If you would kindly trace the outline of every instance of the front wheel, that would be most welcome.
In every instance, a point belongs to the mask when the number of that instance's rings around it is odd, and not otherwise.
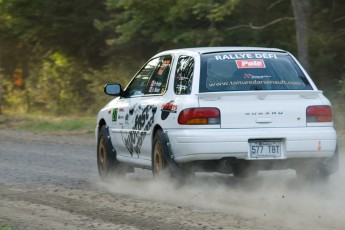
[[[102,179],[102,180],[106,180],[112,178],[110,177],[119,176],[123,176],[126,172],[121,164],[117,161],[116,156],[116,152],[111,142],[109,132],[106,126],[102,126],[100,130],[97,147],[97,162],[99,174]]]

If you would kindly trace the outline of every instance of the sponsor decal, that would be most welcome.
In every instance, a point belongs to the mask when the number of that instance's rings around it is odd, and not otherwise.
[[[176,105],[174,100],[172,100],[167,103],[163,103],[162,106],[161,111],[162,111],[161,115],[161,119],[164,120],[168,118],[166,117],[168,117],[170,113],[176,113],[177,111],[177,107],[178,109],[177,105]]]
[[[302,83],[300,82],[295,82],[282,80],[278,81],[268,80],[239,80],[235,81],[231,81],[225,82],[227,81],[221,82],[208,83],[208,87],[215,87],[230,86],[249,85],[285,85],[298,86],[302,86]]]
[[[139,158],[139,156],[144,140],[146,136],[147,131],[149,131],[153,125],[154,123],[155,118],[155,114],[157,110],[156,106],[149,105],[144,107],[141,107],[140,105],[135,107],[135,113],[132,115],[135,116],[134,121],[134,125],[131,129],[127,137],[123,138],[126,147],[131,155],[132,157],[134,152],[135,153],[136,153]],[[125,119],[127,123],[128,117],[128,113],[125,118]]]
[[[189,77],[183,76],[181,74],[175,78],[178,80],[181,81],[189,80]]]
[[[182,84],[178,84],[176,87],[176,91],[178,92],[182,92],[187,90],[188,86]]]
[[[161,91],[162,83],[157,81],[153,80],[151,83],[148,91],[151,92],[157,93]]]
[[[258,76],[250,74],[244,74],[243,78],[252,79],[264,79],[271,78],[271,76],[266,75],[262,75]]]
[[[112,116],[112,121],[115,122],[117,121],[118,108],[114,108],[116,109],[113,109]]]
[[[214,56],[216,60],[230,60],[247,59],[274,59],[272,58],[277,59],[277,58],[276,54],[270,53],[236,53],[232,54],[228,54],[216,55]]]
[[[236,60],[236,64],[238,68],[266,68],[265,64],[263,59],[251,59],[249,60]]]

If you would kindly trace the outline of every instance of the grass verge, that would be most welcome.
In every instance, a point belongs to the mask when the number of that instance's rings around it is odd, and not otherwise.
[[[0,225],[0,230],[12,230],[12,229],[9,225],[5,224],[6,225]]]
[[[95,118],[85,117],[62,117],[40,116],[0,116],[0,128],[5,129],[21,130],[35,132],[48,132],[61,131],[87,133],[91,133],[94,131],[96,120],[95,122]]]

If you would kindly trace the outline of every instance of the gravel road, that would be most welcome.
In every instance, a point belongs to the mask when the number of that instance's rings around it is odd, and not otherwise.
[[[99,179],[96,164],[95,142],[92,134],[83,134],[73,135],[65,133],[54,133],[38,134],[27,132],[0,130],[0,226],[9,226],[13,229],[124,229],[165,229],[283,229],[345,229],[345,195],[344,170],[341,164],[340,171],[326,182],[320,183],[312,183],[298,180],[293,170],[281,171],[261,172],[258,176],[250,180],[239,180],[227,175],[202,173],[182,187],[170,181],[158,181],[153,179],[150,171],[136,169],[134,173],[128,174],[125,179],[104,183]],[[341,163],[345,162],[342,156]]]

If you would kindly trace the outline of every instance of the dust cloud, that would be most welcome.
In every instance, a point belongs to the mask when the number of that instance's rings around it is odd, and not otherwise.
[[[260,172],[255,178],[244,180],[235,178],[230,175],[226,175],[214,173],[197,173],[195,177],[182,186],[173,181],[167,180],[157,180],[152,177],[151,171],[138,169],[132,174],[127,174],[126,178],[105,183],[99,181],[95,182],[96,186],[111,193],[131,195],[141,199],[146,199],[165,202],[186,207],[195,207],[212,212],[220,212],[243,217],[272,222],[276,225],[294,229],[337,229],[345,223],[345,177],[344,171],[345,155],[344,150],[340,156],[339,172],[324,181],[304,181],[296,177],[295,170],[273,171]]]

